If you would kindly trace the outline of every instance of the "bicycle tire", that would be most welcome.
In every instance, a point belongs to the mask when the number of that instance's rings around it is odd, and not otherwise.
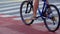
[[[55,8],[56,12],[57,11],[59,19],[58,23],[55,29],[53,30],[51,30],[47,24],[46,18],[44,19],[45,25],[49,31],[54,32],[57,30],[58,30],[60,23],[59,24],[60,20],[60,17],[58,8],[54,5],[50,5],[45,9],[45,13],[48,9],[48,8],[52,7]]]
[[[28,12],[27,12],[28,8],[28,6],[26,7],[26,11],[24,12],[30,13],[31,11],[31,7],[32,9],[31,4],[29,1],[25,1],[23,2],[22,3],[20,7],[20,16],[24,24],[29,25],[31,25],[32,24],[34,20],[32,20],[28,23],[25,21],[23,15],[22,16],[23,13],[22,8],[23,10],[23,6],[26,2],[29,6],[30,3],[30,8]]]

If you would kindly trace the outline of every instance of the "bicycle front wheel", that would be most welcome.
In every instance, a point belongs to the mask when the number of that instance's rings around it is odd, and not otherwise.
[[[22,2],[20,9],[20,16],[24,24],[29,25],[31,25],[32,24],[34,20],[31,20],[32,16],[33,13],[31,9],[32,9],[31,4],[29,1],[26,1]]]
[[[44,21],[45,21],[45,24],[48,30],[52,32],[55,32],[59,27],[60,22],[59,24],[60,20],[59,12],[58,8],[54,5],[50,5],[45,9],[45,13],[49,15],[45,16],[46,17]]]

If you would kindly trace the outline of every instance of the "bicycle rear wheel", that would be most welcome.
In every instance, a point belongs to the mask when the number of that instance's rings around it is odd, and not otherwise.
[[[22,3],[20,9],[20,16],[24,24],[29,25],[31,25],[32,24],[34,20],[31,20],[31,19],[33,15],[32,16],[33,12],[31,9],[32,9],[31,4],[29,1],[25,1],[23,2]]]
[[[45,13],[48,14],[44,20],[46,26],[49,31],[54,32],[59,28],[59,23],[60,25],[59,21],[60,22],[59,10],[58,9],[55,5],[50,5],[45,9]]]

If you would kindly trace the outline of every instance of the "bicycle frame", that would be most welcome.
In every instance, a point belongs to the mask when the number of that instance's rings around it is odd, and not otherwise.
[[[38,10],[39,13],[41,18],[43,15],[43,13],[47,6],[46,0],[44,0],[43,6],[42,9],[42,13],[39,7]]]
[[[42,13],[39,7],[38,10],[40,16],[39,16],[36,18],[41,17],[45,17],[43,15],[44,11],[47,7],[48,5],[46,1],[46,0],[43,1],[44,3],[43,2]],[[31,5],[32,8],[33,6],[33,0],[28,0]],[[48,18],[50,18],[49,16]]]

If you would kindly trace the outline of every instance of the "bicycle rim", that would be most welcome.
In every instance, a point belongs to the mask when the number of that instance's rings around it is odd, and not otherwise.
[[[49,7],[45,10],[48,15],[49,11],[50,11],[50,13],[45,19],[45,24],[48,30],[52,32],[55,32],[59,27],[60,22],[59,24],[60,15],[59,17],[59,11],[57,7],[53,5],[49,5]],[[50,7],[50,10],[49,9]]]

